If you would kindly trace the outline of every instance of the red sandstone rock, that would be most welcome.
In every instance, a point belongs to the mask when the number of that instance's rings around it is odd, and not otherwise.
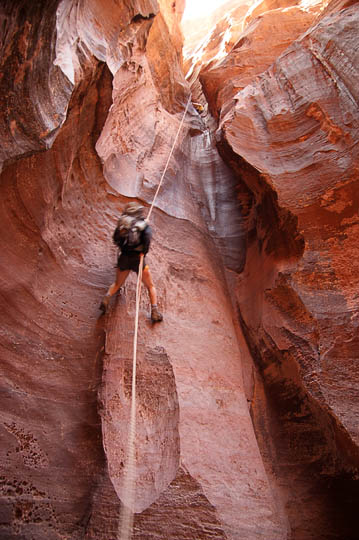
[[[3,264],[2,273],[4,283],[2,310],[4,359],[6,368],[5,392],[9,397],[1,404],[4,423],[2,434],[2,502],[5,513],[1,523],[2,535],[52,539],[60,535],[74,539],[92,536],[102,523],[97,539],[116,527],[115,520],[105,526],[100,512],[116,512],[115,492],[102,479],[103,460],[100,422],[96,413],[96,391],[100,381],[100,332],[105,320],[96,326],[99,300],[114,276],[111,236],[121,201],[130,195],[151,201],[184,110],[186,91],[184,79],[177,79],[176,70],[162,64],[149,35],[147,54],[144,49],[153,20],[150,9],[120,11],[118,19],[107,16],[103,4],[93,2],[76,7],[62,2],[57,29],[66,31],[57,42],[57,63],[77,85],[65,123],[50,151],[19,160],[2,173]],[[165,321],[154,329],[147,326],[146,313],[141,309],[142,357],[139,362],[139,404],[146,418],[138,420],[139,485],[137,510],[145,509],[163,492],[168,504],[178,489],[199,491],[201,495],[187,500],[200,504],[195,534],[205,537],[206,520],[210,518],[221,537],[233,538],[250,528],[253,538],[263,534],[275,538],[283,537],[283,528],[278,519],[254,434],[244,393],[235,329],[217,256],[190,191],[183,166],[184,146],[175,151],[157,206],[164,210],[154,212],[155,241],[149,258],[157,284]],[[122,386],[122,400],[115,406],[126,364],[117,365],[130,354],[124,347],[129,325],[114,329],[107,327],[104,385],[102,392],[104,444],[111,482],[126,503],[126,498],[118,482],[126,434],[126,391]],[[107,62],[115,74],[111,110],[100,139],[99,135],[111,102],[109,72],[100,68],[92,55]],[[200,130],[202,123],[192,106],[180,142],[192,126]],[[158,17],[152,32],[170,48],[166,27]],[[133,310],[133,280],[126,288],[126,305]],[[178,538],[178,525],[166,524],[166,538]],[[166,90],[160,74],[174,76]],[[97,495],[103,491],[109,495],[98,508]],[[103,172],[94,148],[95,142],[104,164]],[[177,115],[170,116],[171,94]],[[115,55],[111,38],[121,45]],[[213,299],[203,311],[203,298]],[[187,538],[186,520],[183,516],[183,535]],[[33,13],[23,12],[34,25]],[[112,315],[121,322],[120,308]],[[186,473],[178,471],[180,462]],[[260,515],[260,525],[254,525]]]
[[[249,420],[247,403],[243,391],[240,363],[235,355],[236,335],[231,320],[231,309],[212,256],[207,253],[208,246],[203,241],[203,232],[190,223],[182,225],[182,233],[179,239],[176,219],[155,214],[156,245],[149,258],[154,274],[162,278],[157,283],[165,320],[154,328],[148,320],[148,299],[144,297],[141,312],[139,363],[150,362],[145,377],[149,385],[151,378],[159,378],[158,364],[166,365],[166,355],[173,366],[174,379],[168,376],[160,393],[170,395],[169,405],[176,400],[172,389],[175,381],[179,410],[180,462],[196,484],[200,485],[207,500],[216,510],[217,519],[228,538],[236,538],[250,527],[254,538],[264,533],[273,538],[285,537],[278,520]],[[165,426],[172,416],[167,415],[161,420],[163,412],[154,407],[160,402],[153,383],[146,414],[141,414],[141,397],[139,408],[139,432],[137,456],[146,456],[152,445],[141,436],[151,425],[162,434],[164,457],[176,441],[176,431]],[[120,300],[111,316],[116,320],[108,326],[106,372],[109,379],[122,354],[125,335],[121,322],[124,312]],[[161,454],[157,453],[156,459],[137,459],[140,470],[137,483],[138,503],[144,506],[146,489],[142,476],[156,482],[156,473],[163,479],[164,471],[156,464]],[[131,310],[133,321],[134,293],[133,278],[126,288],[127,310]],[[119,435],[114,452],[121,455],[126,440]],[[112,420],[104,418],[105,433],[117,422],[111,409]],[[173,470],[173,460],[176,454],[172,449],[172,460],[165,459],[167,474]],[[113,454],[107,452],[112,471],[115,464]],[[202,305],[204,298],[213,298],[204,311]],[[167,532],[168,538],[176,537],[170,527]],[[258,515],[262,515],[261,523],[254,526]],[[177,253],[170,251],[175,244]],[[121,392],[119,380],[117,395]],[[139,374],[139,386],[143,379]]]
[[[325,474],[334,475],[342,469],[349,471],[358,465],[358,432],[356,395],[358,386],[357,371],[355,367],[357,295],[357,270],[356,266],[357,238],[357,198],[355,189],[357,162],[357,79],[355,49],[358,25],[356,8],[352,7],[323,19],[316,27],[295,43],[263,74],[236,96],[236,105],[225,117],[222,124],[224,135],[234,150],[263,173],[262,184],[268,183],[276,192],[279,205],[298,217],[298,229],[306,242],[303,255],[296,263],[294,258],[285,260],[274,245],[264,244],[265,251],[276,259],[277,272],[258,270],[258,247],[252,246],[245,271],[237,286],[237,294],[249,344],[265,359],[262,365],[268,385],[277,389],[283,383],[283,394],[289,392],[291,373],[296,373],[294,386],[307,396],[300,414],[305,415],[305,408],[330,426],[325,439],[320,441],[313,427],[307,429],[313,442],[313,453],[307,450],[309,456]],[[254,299],[247,294],[250,278],[263,284]],[[340,455],[334,459],[324,456],[327,444],[332,444]],[[312,455],[317,447],[317,459]],[[251,185],[256,191],[259,185]]]
[[[230,1],[210,15],[198,22],[193,28],[190,20],[183,25],[186,30],[186,38],[183,52],[185,61],[184,66],[186,77],[191,85],[192,93],[196,101],[202,102],[202,88],[199,88],[198,79],[199,73],[206,69],[209,69],[211,65],[221,61],[236,42],[243,29],[243,19],[249,8],[251,2],[233,2]],[[209,92],[207,98],[211,105],[211,98]]]
[[[0,156],[0,169],[4,161],[13,159],[17,156],[44,150],[52,145],[59,128],[65,119],[68,102],[72,91],[72,86],[60,69],[53,64],[55,57],[54,43],[52,38],[56,21],[56,2],[51,2],[45,12],[43,8],[43,2],[38,2],[29,9],[28,17],[20,2],[4,1],[0,7],[0,18],[3,26],[1,46],[0,105],[2,113],[2,120],[0,128],[1,145]],[[49,43],[47,47],[40,47],[41,42]],[[26,110],[26,122],[23,116]],[[56,94],[52,91],[56,87]]]
[[[355,176],[341,186],[325,181],[321,199],[294,178],[286,190],[285,176],[268,170],[264,180],[250,163],[273,163],[258,145],[254,151],[236,137],[246,117],[239,102],[237,110],[225,119],[224,130],[237,155],[224,139],[218,141],[225,164],[216,151],[213,133],[191,106],[151,219],[155,233],[149,259],[165,321],[153,327],[148,319],[148,301],[144,293],[141,303],[138,385],[137,492],[134,537],[144,539],[285,539],[306,540],[355,539],[355,483],[349,478],[358,461],[355,440],[356,266],[347,262],[356,249]],[[128,502],[122,487],[123,458],[127,440],[132,323],[134,306],[134,276],[129,277],[123,296],[114,299],[109,315],[98,321],[98,302],[114,277],[115,249],[110,240],[119,209],[128,198],[138,198],[147,206],[152,200],[183,113],[189,91],[179,67],[178,42],[172,47],[179,12],[162,2],[162,15],[154,1],[110,2],[59,3],[55,44],[55,2],[13,10],[3,2],[3,11],[10,19],[2,81],[6,96],[14,97],[17,130],[12,132],[7,116],[2,126],[6,161],[0,184],[1,262],[1,460],[0,536],[9,538],[108,540],[117,536],[120,501]],[[291,134],[308,125],[312,128],[313,170],[321,160],[313,152],[340,147],[342,164],[356,148],[344,135],[355,128],[355,113],[339,124],[337,109],[344,97],[333,102],[332,86],[326,99],[298,102]],[[26,43],[26,59],[33,77],[21,79],[18,88],[11,84],[18,66],[12,54]],[[355,26],[338,14],[333,16],[347,55]],[[322,24],[316,34],[319,44],[328,31],[328,46],[316,53],[337,59],[333,29]],[[43,98],[47,104],[45,125],[51,125],[51,141],[31,120]],[[355,91],[353,72],[344,61],[337,89]],[[302,140],[298,139],[291,155],[281,154],[280,164],[301,163]],[[40,14],[43,40],[50,45],[39,50],[30,46]],[[20,100],[34,80],[41,81],[38,101]],[[273,91],[271,105],[281,118],[278,93]],[[271,155],[282,152],[287,138],[279,145],[271,144]],[[305,81],[313,83],[323,71],[314,69]],[[261,80],[270,86],[275,75],[271,70]],[[254,145],[262,131],[251,130],[250,143]],[[292,204],[305,194],[311,205]],[[255,126],[256,109],[246,110]]]
[[[211,110],[217,115],[224,114],[233,104],[233,99],[236,94],[252,82],[256,76],[265,71],[280,54],[299,36],[307,30],[315,18],[315,14],[298,7],[290,7],[285,10],[276,10],[270,11],[255,19],[239,36],[227,56],[219,61],[213,61],[207,66],[201,69],[200,78],[204,92],[208,99]]]

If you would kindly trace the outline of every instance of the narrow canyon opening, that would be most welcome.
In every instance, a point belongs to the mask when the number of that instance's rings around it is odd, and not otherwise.
[[[118,540],[121,504],[128,504],[124,481],[130,408],[136,277],[132,272],[121,291],[112,300],[107,314],[100,316],[99,303],[115,276],[116,250],[111,237],[124,204],[136,200],[149,209],[189,99],[189,106],[151,217],[153,236],[148,258],[164,320],[153,326],[145,290],[141,296],[138,347],[135,503],[132,537],[141,540],[260,540],[353,540],[357,539],[356,509],[359,502],[358,345],[358,163],[359,13],[356,1],[230,0],[204,5],[190,18],[185,0],[37,0],[0,1],[1,65],[1,163],[0,196],[1,250],[0,537],[5,540]]]

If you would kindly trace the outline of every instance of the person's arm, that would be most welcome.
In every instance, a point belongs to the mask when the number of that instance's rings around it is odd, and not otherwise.
[[[152,230],[150,226],[148,224],[143,231],[142,234],[142,236],[143,252],[145,256],[148,253],[152,237]]]
[[[119,228],[117,226],[113,234],[113,240],[114,242],[120,250],[122,250],[124,239],[120,234]]]

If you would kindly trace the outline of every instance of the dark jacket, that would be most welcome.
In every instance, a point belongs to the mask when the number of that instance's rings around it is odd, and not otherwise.
[[[113,237],[114,243],[118,246],[122,253],[128,255],[133,255],[142,253],[145,255],[148,253],[152,236],[152,231],[151,226],[147,225],[141,232],[140,237],[140,243],[136,246],[127,247],[127,241],[126,237],[121,236],[117,226],[114,232]]]

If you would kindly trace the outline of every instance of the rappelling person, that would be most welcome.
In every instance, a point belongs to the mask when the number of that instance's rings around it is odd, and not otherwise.
[[[131,270],[138,273],[141,256],[143,254],[143,261],[142,280],[148,291],[151,304],[151,320],[154,322],[160,322],[164,318],[157,308],[157,296],[148,265],[145,260],[145,256],[148,252],[150,245],[152,234],[151,228],[144,219],[144,207],[136,202],[130,202],[125,207],[123,212],[120,216],[118,223],[113,235],[113,241],[119,247],[120,251],[117,262],[117,270],[116,281],[110,287],[100,305],[100,310],[104,313],[106,313],[111,297],[117,292],[124,283]]]

